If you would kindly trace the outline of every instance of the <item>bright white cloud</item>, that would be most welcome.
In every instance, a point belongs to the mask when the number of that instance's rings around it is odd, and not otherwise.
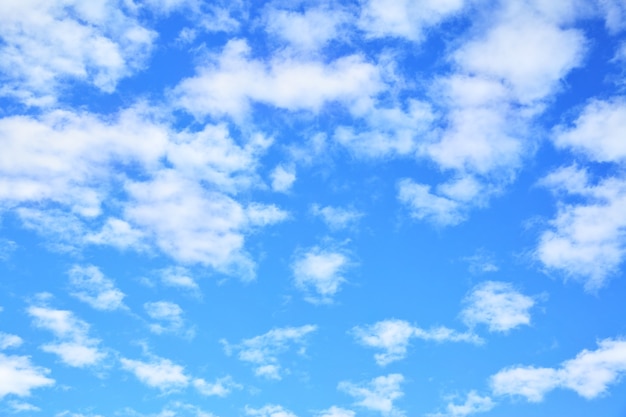
[[[347,381],[339,382],[338,389],[345,392],[357,400],[356,405],[363,407],[369,410],[380,412],[383,416],[394,417],[404,416],[404,413],[397,409],[394,405],[394,401],[404,395],[399,386],[404,382],[404,377],[400,374],[391,374],[374,378],[369,382],[357,384]]]
[[[294,167],[286,167],[282,165],[278,165],[270,174],[271,180],[271,186],[274,191],[281,192],[287,192],[292,186],[296,179],[296,175]]]
[[[23,356],[8,356],[0,353],[0,399],[4,398],[6,395],[29,396],[33,389],[54,385],[55,381],[47,376],[51,370],[39,367],[32,364],[29,357]]]
[[[225,397],[231,393],[233,389],[242,389],[242,386],[234,381],[232,377],[228,376],[219,378],[214,382],[208,382],[203,379],[199,378],[193,380],[193,385],[202,395],[209,396],[214,396]]]
[[[490,411],[496,404],[490,397],[478,395],[476,391],[470,391],[467,396],[464,403],[460,404],[456,404],[451,402],[446,406],[446,413],[441,413],[429,414],[428,417],[464,417],[473,414]]]
[[[619,177],[612,177],[601,180],[594,184],[586,170],[573,166],[558,169],[542,180],[542,184],[554,192],[564,196],[555,218],[550,221],[550,228],[541,234],[535,254],[547,269],[563,271],[566,275],[583,281],[587,290],[594,291],[604,286],[607,279],[616,272],[626,255],[626,179]],[[566,196],[577,201],[567,204]]]
[[[378,322],[372,325],[361,327],[356,327],[351,331],[359,343],[365,346],[383,350],[383,353],[378,353],[374,355],[377,365],[384,366],[395,361],[400,360],[405,358],[409,346],[412,339],[420,339],[428,341],[445,342],[466,342],[478,344],[483,342],[479,337],[471,333],[461,333],[445,327],[437,327],[426,330],[412,325],[408,322],[402,320],[390,319]]]
[[[120,360],[121,365],[124,370],[134,373],[139,381],[150,387],[157,388],[163,391],[172,391],[187,387],[190,382],[190,378],[184,373],[184,367],[178,365],[167,359],[155,357],[147,362],[122,358]]]
[[[82,367],[98,365],[107,355],[99,346],[100,340],[89,337],[89,324],[84,321],[77,318],[71,311],[53,309],[43,306],[30,306],[27,310],[28,314],[33,318],[33,322],[36,327],[45,329],[52,332],[56,337],[56,342],[42,345],[41,349],[47,352],[56,354],[66,364],[73,367]]]
[[[560,126],[555,129],[553,142],[560,148],[567,148],[582,154],[593,161],[604,162],[626,162],[626,141],[623,140],[626,129],[626,98],[615,98],[611,100],[603,101],[596,100],[589,103],[584,107],[577,119],[573,122],[573,126]]]
[[[98,268],[92,265],[84,266],[80,266],[76,265],[69,270],[70,283],[72,290],[71,294],[80,300],[99,310],[115,310],[124,308],[123,299],[126,295],[119,290],[111,279],[106,278]]]
[[[256,409],[246,406],[245,411],[247,415],[261,417],[298,417],[290,411],[279,405],[268,404],[260,408]]]
[[[211,63],[197,69],[198,75],[184,80],[175,88],[174,94],[180,106],[196,116],[211,115],[229,115],[237,119],[243,118],[248,111],[252,102],[258,102],[293,111],[304,110],[318,112],[328,102],[338,102],[351,106],[368,100],[381,89],[378,71],[375,65],[368,63],[359,55],[345,56],[327,64],[315,61],[304,61],[288,58],[276,57],[268,63],[250,58],[251,49],[245,40],[231,40],[227,44],[221,54],[213,59]]]
[[[425,29],[438,24],[447,18],[461,11],[466,2],[465,0],[428,0],[417,3],[409,0],[361,0],[362,7],[359,25],[370,37],[400,37],[415,41],[423,40]]]
[[[330,228],[334,230],[338,230],[347,228],[356,224],[364,214],[356,210],[349,208],[330,206],[324,206],[322,207],[315,203],[311,208],[311,212],[316,216],[320,217],[328,226]]]
[[[410,212],[411,217],[416,219],[429,221],[440,226],[444,226],[455,225],[465,220],[464,208],[459,202],[444,196],[435,195],[430,190],[430,185],[417,183],[410,179],[404,179],[398,182],[398,198],[400,202],[406,205]]]
[[[168,286],[177,287],[189,290],[195,291],[199,289],[198,285],[195,280],[191,275],[190,271],[183,267],[178,266],[164,269],[160,271],[161,275],[161,279],[162,283]]]
[[[182,307],[172,302],[162,301],[158,301],[156,302],[148,302],[144,304],[144,308],[149,317],[158,322],[150,324],[150,330],[156,334],[160,334],[166,332],[178,332],[182,330],[184,324]]]
[[[512,367],[502,370],[491,377],[491,383],[494,394],[499,395],[517,395],[525,397],[528,401],[537,402],[542,401],[545,395],[556,388],[569,389],[574,391],[579,395],[587,399],[595,398],[605,393],[610,385],[615,383],[626,374],[626,341],[619,339],[605,339],[598,342],[598,348],[592,351],[584,350],[575,357],[562,363],[559,368]]]
[[[0,350],[15,348],[19,347],[23,343],[23,339],[16,335],[0,332]]]
[[[280,380],[283,370],[278,360],[278,356],[286,352],[294,345],[300,346],[299,354],[304,351],[307,336],[317,330],[317,327],[313,325],[305,325],[300,327],[293,327],[275,328],[262,335],[257,336],[249,339],[245,339],[236,345],[231,345],[222,340],[227,354],[231,354],[232,350],[238,352],[238,358],[242,361],[250,363],[255,366],[255,375],[269,379]]]
[[[119,80],[141,69],[150,52],[156,34],[140,25],[122,1],[99,1],[87,2],[73,1],[7,0],[0,3],[0,37],[3,41],[0,47],[0,69],[3,73],[5,81],[0,94],[13,96],[29,105],[48,105],[54,103],[60,86],[67,80],[79,80],[95,86],[106,93],[114,91]]]
[[[471,328],[479,324],[483,324],[487,326],[490,332],[506,332],[522,325],[530,325],[531,321],[530,309],[534,306],[535,302],[533,298],[524,295],[515,290],[512,284],[503,282],[487,281],[475,286],[463,301],[467,305],[460,314],[463,321]]]
[[[341,252],[333,250],[327,250],[316,246],[306,251],[298,253],[295,260],[292,265],[295,285],[307,294],[306,300],[312,303],[328,303],[332,302],[334,295],[339,291],[342,284],[346,281],[343,275],[351,264],[351,262],[347,255]]]

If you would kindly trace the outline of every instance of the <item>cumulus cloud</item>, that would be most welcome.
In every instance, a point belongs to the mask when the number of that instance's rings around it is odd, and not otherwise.
[[[344,207],[330,206],[321,206],[315,203],[311,208],[311,212],[316,216],[321,218],[328,226],[330,228],[334,230],[338,230],[347,228],[356,224],[364,214],[354,209]]]
[[[0,47],[0,69],[3,74],[3,86],[0,90],[0,95],[14,96],[28,105],[49,105],[55,102],[60,88],[66,80],[78,80],[94,86],[107,93],[114,91],[119,80],[132,74],[141,69],[150,53],[156,33],[142,26],[124,2],[116,1],[81,2],[77,1],[49,1],[43,2],[35,0],[20,1],[8,0],[0,4],[0,37],[3,41]]]
[[[188,269],[183,267],[178,266],[176,267],[172,267],[166,268],[160,271],[161,278],[161,282],[167,286],[176,287],[188,290],[195,291],[199,290],[199,287],[191,273]]]
[[[64,364],[74,367],[80,367],[93,366],[99,363],[106,357],[106,353],[99,346],[100,340],[89,337],[89,324],[84,321],[77,318],[71,311],[65,310],[58,310],[43,306],[31,306],[26,310],[33,319],[34,326],[53,332],[57,340],[55,342],[42,345],[41,349],[47,352],[56,354]]]
[[[208,64],[198,68],[196,76],[184,80],[172,91],[179,105],[196,116],[212,115],[217,116],[228,115],[238,120],[245,117],[254,101],[292,111],[305,110],[317,112],[327,103],[339,102],[351,107],[368,100],[381,89],[377,66],[367,62],[359,55],[345,56],[327,64],[321,62],[282,57],[278,56],[267,62],[251,58],[251,48],[245,40],[237,39],[228,42],[219,56],[213,57]]]
[[[503,369],[491,377],[491,383],[494,394],[501,395],[524,396],[528,401],[535,402],[542,401],[545,395],[551,391],[558,388],[572,390],[582,397],[589,399],[595,398],[605,393],[611,384],[616,383],[626,372],[626,341],[619,339],[605,339],[598,342],[598,348],[592,351],[585,349],[574,358],[566,361],[556,368],[543,368],[520,366]]]
[[[429,185],[417,183],[410,179],[404,179],[398,182],[398,197],[399,201],[408,207],[411,217],[416,219],[429,221],[437,225],[444,226],[455,225],[460,223],[465,220],[466,216],[464,212],[464,208],[459,202],[444,196],[433,194]]]
[[[464,403],[458,404],[451,402],[446,406],[446,411],[442,413],[429,414],[428,417],[464,417],[473,414],[490,411],[495,406],[495,402],[488,396],[481,396],[475,391],[470,391],[467,395]]]
[[[4,398],[6,395],[29,396],[33,389],[55,385],[55,381],[47,376],[51,371],[45,368],[39,367],[32,364],[29,357],[25,356],[7,356],[0,352],[0,399]]]
[[[368,382],[356,384],[348,381],[339,382],[338,389],[345,392],[357,400],[355,404],[369,410],[380,412],[382,416],[397,417],[404,416],[404,413],[394,406],[394,401],[404,395],[400,388],[401,385],[404,381],[404,377],[400,374],[388,374],[390,375],[377,377]]]
[[[478,344],[482,343],[482,339],[470,332],[466,333],[460,333],[446,327],[435,327],[427,330],[412,325],[408,322],[402,320],[392,319],[381,321],[369,326],[352,328],[352,333],[360,344],[365,346],[383,350],[383,353],[378,353],[374,355],[377,365],[384,366],[395,361],[400,360],[405,358],[409,346],[412,339],[419,339],[428,341],[445,342],[466,342]]]
[[[591,161],[604,162],[626,162],[626,144],[623,138],[623,133],[626,129],[626,98],[618,97],[608,100],[593,100],[584,107],[577,119],[573,121],[572,126],[566,126],[562,125],[555,128],[553,140],[557,147],[561,148],[570,149],[585,156]]]
[[[460,314],[463,321],[472,329],[479,324],[483,324],[487,326],[490,332],[506,332],[522,325],[530,325],[531,319],[530,310],[535,304],[535,300],[516,291],[512,284],[503,282],[487,281],[475,286],[464,300],[466,306]]]
[[[70,282],[72,289],[71,295],[99,310],[117,310],[125,307],[123,303],[124,293],[119,290],[111,279],[106,278],[98,268],[92,265],[84,266],[75,265],[69,272]]]
[[[248,406],[247,405],[245,409],[246,415],[261,417],[298,417],[290,411],[279,405],[269,404],[257,409]]]
[[[176,364],[165,358],[154,357],[147,361],[143,361],[121,358],[120,362],[123,369],[133,373],[139,381],[148,386],[153,388],[157,388],[163,391],[172,391],[187,387],[190,382],[190,378],[185,374],[183,366]]]
[[[293,327],[275,328],[262,335],[256,336],[252,338],[242,340],[238,345],[231,345],[222,339],[227,355],[234,351],[238,353],[239,360],[253,364],[255,375],[269,379],[280,380],[284,371],[279,363],[278,356],[286,352],[294,345],[300,347],[299,354],[304,352],[307,336],[317,330],[317,327],[313,325],[306,325],[299,327]]]
[[[278,165],[272,172],[270,176],[271,178],[271,186],[274,191],[281,192],[287,192],[292,186],[296,179],[296,175],[294,167],[286,167],[282,165]]]
[[[618,176],[606,178],[594,183],[586,170],[573,165],[557,169],[542,180],[541,184],[562,197],[556,216],[549,223],[549,229],[542,232],[534,255],[546,268],[563,272],[568,276],[582,281],[588,291],[595,291],[605,285],[607,279],[616,272],[626,256],[626,179]],[[568,203],[568,198],[574,202]]]
[[[332,302],[334,295],[339,291],[341,286],[345,281],[344,275],[346,271],[351,265],[351,261],[345,253],[329,249],[323,249],[317,246],[305,251],[298,253],[292,265],[295,285],[307,294],[305,299],[312,303],[328,303]]]
[[[184,324],[182,308],[177,303],[163,301],[162,301],[144,303],[144,308],[149,317],[158,322],[150,324],[150,329],[153,333],[160,334],[168,332],[174,332],[174,333],[182,331]]]
[[[0,332],[0,350],[2,350],[19,347],[23,343],[23,339],[16,335]]]
[[[227,376],[225,377],[219,378],[214,382],[208,382],[202,378],[198,378],[193,380],[193,386],[197,389],[200,394],[207,396],[212,396],[225,397],[231,393],[233,389],[240,389],[243,387],[241,385],[235,382],[231,376]]]

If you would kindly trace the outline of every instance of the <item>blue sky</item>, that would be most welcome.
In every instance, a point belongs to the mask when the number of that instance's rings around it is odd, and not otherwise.
[[[626,265],[626,3],[622,0],[353,0],[234,1],[166,0],[5,0],[0,3],[0,405],[2,415],[72,417],[305,417],[626,416]]]

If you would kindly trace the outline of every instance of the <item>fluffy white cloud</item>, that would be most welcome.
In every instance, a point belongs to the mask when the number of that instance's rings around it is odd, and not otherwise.
[[[316,204],[311,207],[311,212],[316,216],[321,217],[324,222],[333,230],[340,230],[351,226],[357,223],[364,214],[356,210],[349,208],[330,206],[324,206],[322,207]]]
[[[405,414],[393,406],[394,401],[404,395],[399,386],[404,382],[404,377],[400,374],[388,374],[390,375],[377,377],[366,383],[357,384],[347,381],[339,382],[338,389],[357,399],[356,405],[361,406],[370,410],[379,412],[384,416],[395,417],[399,417]]]
[[[183,316],[183,311],[180,306],[172,302],[162,301],[158,301],[156,302],[148,302],[144,304],[144,308],[149,317],[159,322],[150,324],[150,330],[156,334],[160,334],[166,332],[178,332],[182,330],[184,323]]]
[[[606,101],[594,100],[587,104],[583,109],[577,119],[573,122],[573,126],[560,126],[555,129],[553,142],[560,148],[568,148],[583,154],[592,161],[605,162],[626,162],[626,144],[623,139],[626,128],[626,99],[621,97]]]
[[[101,0],[88,2],[76,1],[7,0],[0,3],[0,37],[3,41],[0,47],[0,69],[4,76],[4,84],[0,91],[0,95],[14,96],[29,105],[47,105],[55,102],[59,87],[68,79],[79,80],[95,86],[105,92],[112,92],[121,78],[131,75],[143,66],[145,60],[149,54],[156,34],[140,25],[125,1]]]
[[[610,177],[593,183],[586,170],[573,166],[558,169],[542,180],[542,184],[563,197],[564,201],[560,202],[556,217],[550,221],[550,228],[542,233],[534,254],[547,268],[564,272],[566,275],[583,281],[587,290],[594,291],[602,287],[610,276],[615,273],[626,255],[626,179],[619,177]],[[575,202],[567,203],[566,197],[572,198]]]
[[[466,306],[460,314],[463,321],[471,328],[479,324],[487,325],[490,332],[506,332],[522,325],[530,325],[531,320],[530,309],[534,306],[535,302],[533,298],[524,295],[515,290],[512,284],[503,282],[487,281],[475,286],[464,300]]]
[[[30,358],[25,356],[8,356],[0,353],[0,400],[7,395],[11,394],[19,396],[28,396],[33,389],[54,385],[55,381],[45,375],[50,374],[50,370],[35,366],[30,362]]]
[[[465,220],[464,207],[459,202],[444,196],[433,194],[429,185],[417,183],[410,179],[404,179],[398,182],[398,197],[399,201],[407,206],[410,212],[411,217],[416,219],[429,221],[440,226],[444,226],[455,225]]]
[[[61,361],[70,366],[77,367],[93,366],[98,364],[106,357],[106,353],[99,347],[100,340],[89,337],[89,324],[84,321],[79,319],[70,311],[53,309],[43,306],[31,306],[26,310],[33,319],[34,326],[50,331],[56,336],[57,340],[53,343],[49,343],[41,346],[42,350],[58,355]]]
[[[208,382],[203,379],[199,378],[193,380],[193,385],[202,395],[209,396],[214,396],[225,397],[231,393],[233,389],[240,389],[243,387],[234,381],[229,375],[225,377],[219,378],[214,382]]]
[[[274,191],[281,192],[287,192],[292,186],[296,179],[296,175],[294,167],[286,167],[282,165],[278,165],[272,172],[270,176],[272,181],[271,182],[271,186]]]
[[[268,404],[263,407],[256,409],[246,406],[245,411],[247,415],[261,417],[298,417],[290,411],[279,405]]]
[[[180,106],[196,116],[211,115],[228,115],[241,120],[247,113],[252,102],[258,102],[293,111],[302,110],[317,112],[328,102],[338,102],[351,106],[367,101],[381,89],[378,70],[376,66],[367,62],[359,55],[345,56],[327,64],[315,61],[303,61],[291,58],[277,56],[268,63],[250,58],[250,48],[245,40],[231,40],[227,44],[221,54],[213,58],[210,63],[197,69],[198,75],[184,80],[176,87],[173,93]]]
[[[190,271],[183,267],[177,266],[179,267],[174,267],[166,268],[160,271],[162,283],[168,286],[177,287],[189,290],[195,291],[199,289],[198,285],[195,280],[191,275]]]
[[[138,380],[148,386],[159,389],[162,391],[171,391],[187,387],[190,382],[190,378],[184,373],[184,367],[178,365],[167,359],[155,357],[148,362],[133,360],[121,357],[120,362],[123,369],[128,371],[134,373]]]
[[[124,308],[123,299],[126,295],[119,290],[111,279],[106,278],[98,268],[92,265],[84,266],[75,265],[69,272],[70,282],[72,289],[71,295],[99,310],[114,310]]]
[[[605,393],[610,385],[618,381],[626,372],[626,341],[619,339],[604,339],[599,342],[596,350],[590,351],[585,349],[574,358],[563,362],[559,368],[512,367],[502,370],[491,377],[491,383],[494,394],[499,395],[515,395],[524,396],[528,401],[539,402],[549,392],[557,388],[573,390],[582,397],[589,399],[595,398]]]
[[[16,335],[0,332],[0,350],[2,350],[19,347],[23,342],[22,338]]]
[[[451,402],[446,406],[446,413],[441,413],[429,414],[428,417],[464,417],[473,414],[490,411],[495,405],[494,401],[489,396],[481,396],[476,393],[476,391],[470,391],[467,396],[464,403],[460,404],[455,404]]]
[[[265,378],[278,380],[282,378],[281,373],[282,369],[278,361],[278,355],[284,353],[289,350],[292,345],[300,345],[299,353],[303,352],[305,347],[306,337],[311,333],[317,330],[317,327],[313,325],[306,325],[299,327],[295,327],[275,328],[262,335],[243,340],[238,345],[231,345],[222,339],[227,354],[237,350],[239,359],[245,362],[249,362],[255,366],[255,374]]]
[[[419,42],[424,36],[425,29],[440,23],[445,19],[461,11],[467,0],[428,0],[417,3],[409,0],[361,0],[361,13],[359,25],[369,37],[400,37]]]
[[[369,326],[361,327],[356,327],[351,331],[359,343],[365,346],[383,350],[383,353],[376,353],[374,357],[378,365],[383,366],[395,361],[403,359],[406,355],[411,339],[420,339],[429,341],[444,342],[448,341],[453,342],[466,342],[479,344],[483,341],[477,336],[471,333],[460,333],[445,327],[437,327],[426,330],[412,325],[408,322],[402,320],[392,319],[381,321]]]
[[[331,8],[326,6],[306,8],[302,11],[279,9],[271,7],[267,9],[265,16],[266,24],[266,31],[270,34],[287,43],[298,51],[313,52],[319,50],[340,35],[342,26],[350,21],[350,15],[339,8]]]
[[[312,303],[331,303],[334,295],[340,290],[341,285],[345,280],[344,275],[351,262],[347,255],[341,252],[323,249],[317,246],[305,251],[297,254],[295,260],[292,265],[295,285],[300,289],[307,293],[306,300]]]

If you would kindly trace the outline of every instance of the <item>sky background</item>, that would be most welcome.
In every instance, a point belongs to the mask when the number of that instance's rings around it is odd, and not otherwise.
[[[626,417],[626,82],[626,2],[622,0],[303,0],[258,2],[181,0],[1,0],[0,5],[0,411],[1,415],[71,417],[409,417],[520,416]]]

